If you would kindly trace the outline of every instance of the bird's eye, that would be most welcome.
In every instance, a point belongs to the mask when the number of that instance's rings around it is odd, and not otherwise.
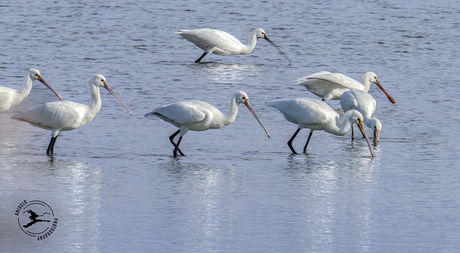
[[[101,83],[102,82],[105,80],[101,79]]]

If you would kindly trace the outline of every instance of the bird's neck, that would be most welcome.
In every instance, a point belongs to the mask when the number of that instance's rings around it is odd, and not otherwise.
[[[89,82],[88,87],[90,98],[90,104],[89,109],[90,107],[90,112],[93,116],[97,114],[99,111],[101,107],[101,101],[99,87]]]
[[[225,119],[223,125],[224,126],[231,124],[236,118],[238,111],[238,103],[236,103],[236,100],[232,98],[229,102],[228,111],[227,115],[225,115]]]
[[[363,121],[365,125],[371,128],[373,122],[374,124],[375,120],[374,118],[366,118],[363,113]]]
[[[338,114],[334,120],[335,120],[335,124],[331,124],[326,126],[324,129],[324,131],[337,135],[344,135],[349,132],[351,128],[351,124],[352,124],[350,119],[351,115],[347,112],[344,116],[345,117],[340,118]]]
[[[368,92],[370,88],[371,83],[368,77],[365,75],[364,77],[363,75],[361,82],[364,87],[364,90],[362,91]]]
[[[248,54],[252,52],[257,42],[257,39],[255,34],[250,32],[247,45],[244,45],[243,49],[241,50],[241,54]]]
[[[18,90],[18,93],[16,101],[18,105],[24,98],[25,98],[28,96],[31,90],[32,86],[33,80],[31,79],[29,74],[28,73],[25,77],[23,87],[21,90]]]

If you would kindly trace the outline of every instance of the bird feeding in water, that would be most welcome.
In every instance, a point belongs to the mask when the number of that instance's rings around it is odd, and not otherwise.
[[[317,130],[322,130],[335,135],[345,135],[350,129],[352,123],[356,123],[367,141],[371,155],[374,156],[370,142],[364,130],[363,121],[363,116],[357,110],[349,110],[341,119],[338,113],[336,112],[324,102],[319,100],[308,98],[298,98],[294,99],[283,99],[267,102],[266,105],[273,107],[281,111],[286,119],[290,122],[297,124],[298,128],[290,139],[287,144],[293,153],[298,154],[292,146],[292,142],[302,128],[308,128],[311,130],[303,151],[306,154],[307,147],[314,131]]]
[[[266,36],[266,34],[264,30],[260,28],[255,29],[249,33],[249,38],[246,46],[233,36],[230,34],[221,30],[208,28],[201,28],[203,29],[189,30],[180,30],[177,34],[182,36],[186,39],[193,43],[198,47],[205,51],[194,63],[199,63],[207,54],[211,53],[224,56],[231,55],[244,55],[252,52],[257,42],[257,40],[261,38],[266,40],[273,46],[291,63],[291,61],[284,52]]]
[[[52,155],[54,150],[54,146],[57,138],[61,131],[69,131],[81,127],[90,122],[99,111],[101,107],[101,100],[99,88],[100,87],[106,88],[125,108],[130,114],[132,116],[131,112],[128,108],[116,94],[112,90],[108,85],[104,76],[98,74],[89,80],[88,86],[90,97],[90,105],[86,105],[68,101],[63,101],[49,102],[14,116],[11,118],[27,122],[33,125],[44,129],[51,130],[51,140],[46,152],[47,155]]]
[[[364,124],[373,130],[373,140],[374,146],[379,146],[379,138],[382,127],[381,121],[372,115],[376,112],[376,102],[374,98],[368,93],[364,91],[356,90],[351,90],[343,93],[340,100],[342,109],[345,112],[352,110],[356,110],[360,112],[363,116]],[[353,128],[353,124],[351,129],[352,133],[352,140],[354,139]]]
[[[184,157],[184,153],[180,150],[179,146],[183,137],[189,130],[198,131],[202,131],[212,129],[218,129],[230,124],[234,121],[237,115],[239,104],[243,103],[251,112],[262,127],[270,139],[270,135],[265,127],[262,123],[257,115],[252,108],[249,103],[248,95],[242,91],[236,91],[230,98],[227,115],[225,115],[209,103],[197,100],[189,100],[161,106],[146,114],[145,117],[152,116],[156,116],[169,123],[179,128],[179,129],[169,137],[171,143],[174,145],[173,156],[177,158],[177,151]],[[176,144],[174,141],[174,137],[179,134],[180,132],[180,136]]]
[[[33,81],[38,80],[51,90],[61,101],[62,97],[49,85],[46,82],[42,77],[39,71],[36,69],[31,68],[26,72],[23,87],[21,90],[17,90],[6,87],[0,86],[0,112],[6,111],[16,106],[24,100],[28,96],[30,92],[32,87]]]
[[[379,82],[375,73],[371,72],[365,73],[362,77],[361,83],[349,77],[339,73],[332,73],[325,71],[321,71],[300,78],[295,80],[299,84],[304,86],[311,92],[320,97],[324,100],[339,100],[344,92],[351,90],[361,90],[365,92],[369,92],[370,84],[374,83],[384,92],[391,103],[395,104],[396,102],[388,93],[382,86]]]

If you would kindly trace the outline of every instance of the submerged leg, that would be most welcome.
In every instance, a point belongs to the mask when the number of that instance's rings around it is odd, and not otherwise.
[[[195,62],[196,63],[198,63],[209,53],[205,52],[204,52],[201,57],[198,58]]]
[[[311,130],[306,143],[304,147],[303,153],[306,153],[307,147],[314,131],[315,130]]]
[[[51,139],[48,147],[46,153],[48,155],[52,155],[54,151],[54,148],[55,142],[57,138],[57,136],[55,137],[51,137]]]
[[[354,138],[354,135],[353,124],[351,124],[351,133],[352,137],[351,139],[353,142]]]
[[[177,152],[179,149],[179,145],[182,139],[182,137],[180,137],[176,146],[173,152],[174,157],[176,158],[177,156]],[[182,155],[183,155],[183,153],[179,151]]]
[[[292,146],[292,143],[297,134],[299,133],[300,129],[299,127],[287,143],[293,154],[297,154],[297,153]]]
[[[180,133],[180,130],[177,130],[176,132],[169,137],[170,141],[174,146],[175,148],[179,146],[178,145],[178,143],[176,146],[176,143],[174,141],[175,136]],[[182,156],[185,156],[183,152],[178,148],[177,149],[176,154],[178,150],[179,152]]]

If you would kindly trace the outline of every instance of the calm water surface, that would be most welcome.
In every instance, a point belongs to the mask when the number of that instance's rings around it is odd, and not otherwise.
[[[121,252],[134,251],[165,252],[453,252],[460,247],[459,134],[459,78],[460,5],[459,1],[306,1],[78,1],[19,1],[4,1],[0,5],[0,69],[0,85],[17,88],[21,85],[26,68],[38,68],[44,77],[66,100],[88,103],[87,81],[95,74],[103,74],[112,88],[133,112],[132,118],[108,92],[101,90],[103,107],[91,123],[77,130],[63,133],[57,141],[53,160],[45,155],[50,132],[11,119],[12,115],[57,98],[37,81],[30,94],[18,107],[0,114],[0,246],[2,252]],[[304,87],[294,85],[294,79],[321,70],[342,73],[359,80],[366,71],[376,72],[382,84],[398,103],[393,106],[373,84],[370,91],[378,103],[376,115],[383,125],[379,147],[374,147],[375,158],[371,158],[365,141],[360,138],[351,143],[349,134],[342,137],[315,131],[307,155],[292,155],[286,143],[296,128],[277,111],[264,105],[266,101],[280,98],[313,97]],[[223,129],[204,132],[188,132],[180,147],[188,155],[174,160],[168,137],[177,129],[158,119],[147,119],[142,116],[160,105],[186,99],[204,99],[226,113],[229,96],[238,89],[248,93],[252,105],[272,135],[269,140],[247,109],[242,106],[236,121]],[[259,27],[293,60],[291,65],[265,41],[260,41],[251,55],[226,57],[207,55],[204,64],[192,64],[203,52],[173,32],[203,27],[222,28],[246,43],[249,30]],[[58,227],[52,236],[41,242],[20,231],[14,213],[19,203],[36,199],[49,203],[59,220]],[[303,129],[293,145],[300,151],[309,133]],[[340,108],[338,101],[327,101],[334,108]]]

